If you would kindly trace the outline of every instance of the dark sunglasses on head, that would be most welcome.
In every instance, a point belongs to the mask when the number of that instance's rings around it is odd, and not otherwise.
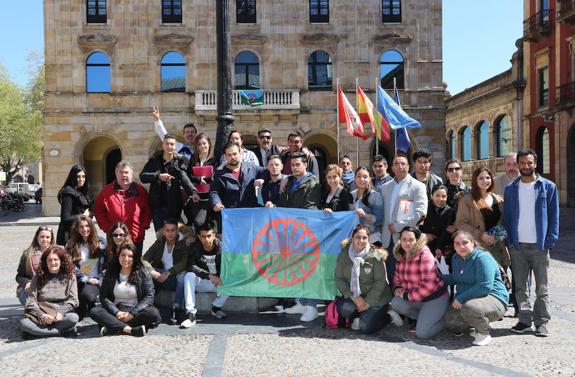
[[[52,232],[54,230],[50,227],[46,226],[41,226],[40,225],[39,230],[44,231],[48,231]]]
[[[115,238],[120,237],[124,237],[127,235],[124,233],[113,233],[112,236],[113,237]]]
[[[450,173],[458,171],[462,170],[461,169],[461,167],[456,167],[452,168],[448,168],[447,171]]]

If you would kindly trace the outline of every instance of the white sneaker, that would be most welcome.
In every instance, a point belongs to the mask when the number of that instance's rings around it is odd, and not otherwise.
[[[305,322],[309,322],[315,320],[319,315],[316,307],[308,305],[309,306],[304,306],[305,310],[300,319],[301,321]]]
[[[474,341],[472,343],[473,345],[482,346],[488,345],[491,341],[492,339],[490,335],[491,334],[482,334],[476,333],[474,337]]]
[[[183,321],[180,325],[181,328],[190,328],[196,325],[197,324],[195,314],[191,313],[189,313],[187,319]]]
[[[284,309],[284,313],[289,314],[303,314],[306,310],[306,306],[299,304],[301,303],[297,303],[294,306],[287,308]]]
[[[359,330],[360,326],[360,320],[358,316],[356,319],[355,317],[351,324],[351,329],[354,330]]]
[[[274,308],[275,309],[277,313],[284,313],[284,306],[282,305],[275,305]]]
[[[387,312],[391,318],[391,322],[397,327],[401,327],[403,325],[403,321],[399,314],[395,311],[392,309],[391,309]]]

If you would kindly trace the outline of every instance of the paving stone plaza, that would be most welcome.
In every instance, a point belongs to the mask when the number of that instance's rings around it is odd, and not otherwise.
[[[303,327],[297,316],[267,312],[256,314],[231,314],[223,321],[210,316],[199,316],[198,327],[185,330],[163,324],[152,330],[143,339],[124,336],[100,337],[95,323],[87,318],[79,324],[79,337],[72,339],[57,338],[24,340],[17,325],[23,312],[15,296],[15,274],[19,256],[30,240],[37,226],[57,222],[57,218],[35,218],[35,209],[26,209],[24,221],[11,215],[0,217],[0,326],[0,370],[2,376],[44,375],[105,376],[114,375],[157,376],[161,374],[172,376],[435,376],[575,376],[573,353],[575,346],[575,255],[572,250],[575,239],[575,210],[562,208],[560,241],[553,251],[550,270],[552,314],[550,325],[551,337],[537,338],[532,332],[516,336],[507,330],[517,322],[511,316],[492,324],[493,343],[485,347],[473,347],[469,335],[457,337],[445,331],[428,341],[417,340],[407,329],[390,326],[371,336],[364,336],[350,330],[322,329],[322,317]],[[150,245],[154,235],[148,230],[146,245]]]

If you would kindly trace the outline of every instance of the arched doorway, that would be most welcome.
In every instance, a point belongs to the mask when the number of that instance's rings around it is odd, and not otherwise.
[[[304,145],[311,150],[314,154],[317,161],[320,173],[320,180],[323,176],[323,171],[328,164],[335,163],[337,164],[337,142],[332,136],[324,133],[318,133],[306,137],[304,141]]]
[[[567,203],[568,207],[575,207],[575,164],[571,163],[567,163]],[[567,161],[570,162],[575,161],[575,125],[572,125],[568,134],[567,147]]]
[[[109,137],[99,136],[87,143],[83,150],[81,160],[87,172],[87,180],[90,187],[90,193],[95,200],[102,187],[115,179],[114,169],[116,164],[122,159],[122,154],[120,149],[116,142]]]

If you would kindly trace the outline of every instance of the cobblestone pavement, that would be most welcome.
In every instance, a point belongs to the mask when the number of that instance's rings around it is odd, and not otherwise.
[[[262,313],[258,315],[230,315],[223,322],[204,315],[196,328],[184,330],[164,325],[152,330],[145,338],[137,339],[126,336],[98,337],[98,328],[89,318],[79,324],[80,337],[73,339],[47,339],[23,340],[17,325],[22,312],[15,299],[15,271],[21,251],[28,245],[36,227],[19,220],[20,226],[12,226],[16,220],[0,223],[0,274],[0,368],[2,376],[42,374],[48,376],[67,374],[78,376],[90,375],[95,376],[122,375],[155,376],[162,374],[173,376],[360,376],[416,376],[421,375],[440,376],[575,376],[575,362],[572,355],[575,348],[575,251],[575,210],[562,209],[560,242],[552,253],[551,278],[552,319],[550,323],[551,337],[539,339],[532,334],[512,335],[507,329],[517,321],[510,317],[492,324],[493,343],[486,347],[472,347],[470,336],[456,337],[444,331],[431,340],[419,341],[404,328],[388,327],[373,336],[363,336],[348,330],[334,330],[322,328],[320,319],[303,327],[296,316]],[[52,219],[29,219],[27,223],[54,222]],[[148,232],[147,245],[151,243],[153,233]]]

